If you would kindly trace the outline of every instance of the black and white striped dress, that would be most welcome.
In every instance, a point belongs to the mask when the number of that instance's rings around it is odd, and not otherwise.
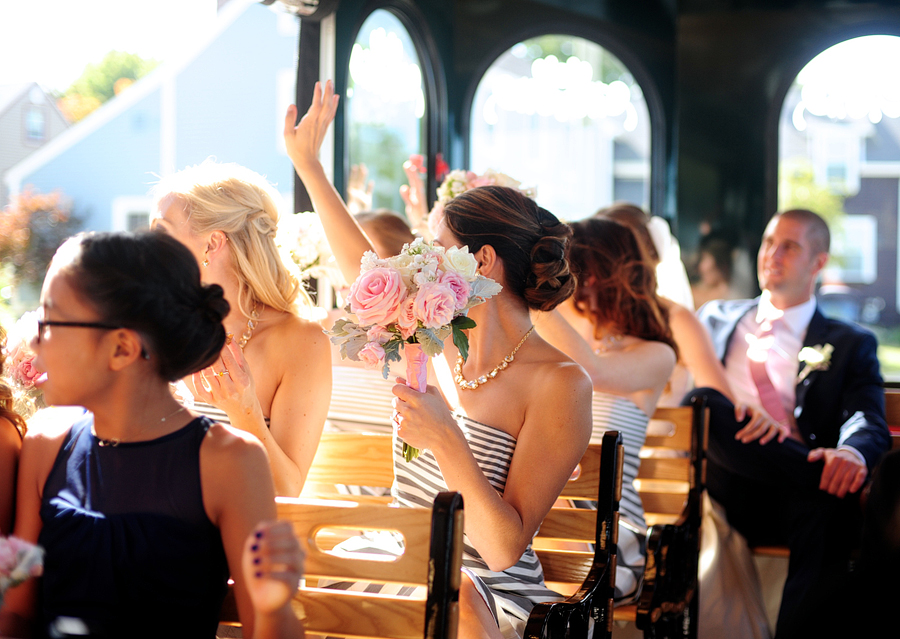
[[[639,452],[645,441],[649,418],[639,407],[624,397],[594,391],[592,401],[593,430],[591,440],[592,445],[601,443],[603,434],[609,430],[617,430],[622,434],[624,449],[622,496],[620,502],[620,518],[617,551],[616,600],[621,603],[628,603],[637,593],[642,578],[645,561],[645,543],[646,527],[642,503],[634,485],[640,463]]]
[[[502,572],[491,571],[466,536],[464,537],[463,570],[470,578],[489,607],[505,639],[518,639],[523,636],[528,617],[535,604],[561,600],[560,595],[545,586],[540,562],[530,545],[516,564]],[[433,454],[425,449],[417,459],[407,463],[402,456],[402,441],[394,435],[394,459],[395,480],[391,493],[401,507],[432,507],[435,496],[447,487]],[[493,487],[502,494],[505,488],[509,468],[517,440],[507,433],[457,414],[457,422],[467,441],[477,463]],[[376,533],[355,538],[342,543],[335,549],[339,552],[356,552],[398,554],[403,551],[396,536]],[[339,582],[328,586],[360,591],[410,595],[417,589],[362,583]]]

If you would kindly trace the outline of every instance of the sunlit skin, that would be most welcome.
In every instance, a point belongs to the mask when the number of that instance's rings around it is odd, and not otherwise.
[[[34,367],[42,374],[37,380],[48,404],[85,407],[94,414],[94,432],[98,438],[128,442],[149,441],[184,428],[195,416],[180,409],[169,391],[168,381],[159,377],[153,360],[143,357],[144,345],[138,332],[126,328],[114,329],[50,326],[32,339],[31,346],[35,353]],[[299,628],[288,606],[265,614],[254,611],[250,595],[267,586],[268,580],[251,583],[249,590],[240,570],[245,540],[259,521],[275,519],[274,492],[265,452],[259,442],[242,431],[214,423],[200,448],[200,477],[204,509],[210,522],[219,529],[235,586],[238,608],[247,636],[253,636],[254,625]],[[14,535],[35,544],[41,531],[41,492],[72,421],[56,411],[45,421],[32,424],[22,449],[17,496],[17,505]],[[104,323],[98,312],[77,293],[56,259],[50,268],[41,294],[41,312],[45,320],[56,321]],[[0,619],[0,633],[4,636],[25,636],[36,611],[37,583],[32,580],[8,592]]]
[[[239,283],[233,264],[229,240],[223,231],[213,231],[204,237],[193,233],[183,203],[174,195],[161,198],[152,226],[155,230],[169,234],[188,248],[201,266],[201,276],[204,282],[222,285],[231,309],[224,322],[226,330],[236,338],[223,349],[220,359],[210,367],[185,380],[197,399],[219,407],[227,413],[233,425],[252,434],[262,441],[269,456],[277,494],[296,497],[300,493],[315,452],[328,410],[331,387],[330,346],[319,325],[263,305],[258,308],[260,319],[245,347],[241,350],[238,341],[247,328],[247,319],[237,307]]]
[[[780,216],[775,216],[766,228],[758,255],[758,276],[761,289],[768,291],[774,307],[784,310],[808,301],[812,296],[816,279],[828,260],[828,253],[815,250],[815,243],[810,237],[808,226],[804,221]],[[857,492],[863,485],[868,474],[867,466],[850,451],[831,448],[817,448],[810,451],[807,458],[811,462],[825,460],[819,488],[839,498]]]
[[[590,380],[582,370],[534,332],[518,351],[514,365],[474,392],[430,387],[422,394],[400,383],[393,388],[399,417],[398,435],[412,447],[431,450],[449,489],[462,492],[466,505],[466,532],[470,541],[492,570],[504,570],[516,564],[586,448],[590,435]],[[308,191],[334,249],[337,262],[348,282],[357,279],[362,253],[373,248],[330,183],[317,156],[324,136],[333,119],[339,101],[330,82],[316,85],[312,106],[296,127],[296,107],[290,107],[285,119],[285,140],[288,153]],[[528,310],[521,299],[506,289],[469,313],[479,326],[470,332],[470,352],[462,372],[471,379],[488,372],[509,353],[531,326]],[[461,408],[470,418],[505,432],[517,438],[504,492],[501,496],[484,476],[447,405]],[[500,637],[500,632],[487,606],[468,579],[464,579],[460,595],[460,637]],[[481,274],[504,284],[504,266],[493,247],[487,244],[474,253]],[[445,228],[437,233],[437,240],[444,248],[461,244]],[[457,352],[448,340],[444,353],[449,362],[455,362]]]

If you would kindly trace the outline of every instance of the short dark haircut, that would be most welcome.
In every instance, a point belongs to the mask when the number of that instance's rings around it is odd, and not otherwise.
[[[800,221],[806,224],[807,229],[806,233],[808,238],[811,242],[813,250],[817,253],[829,253],[830,249],[830,231],[826,221],[821,216],[807,209],[790,209],[785,211],[777,213],[773,216],[773,220],[780,217]]]

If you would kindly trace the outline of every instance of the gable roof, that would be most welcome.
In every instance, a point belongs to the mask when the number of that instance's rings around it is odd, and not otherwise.
[[[256,3],[256,0],[230,0],[219,9],[215,25],[206,38],[199,40],[193,50],[182,58],[171,63],[165,63],[135,83],[125,91],[109,100],[85,118],[69,128],[7,171],[4,178],[10,196],[19,193],[23,179],[55,158],[155,91],[172,81],[233,23],[247,8]]]
[[[32,82],[27,82],[16,84],[0,85],[0,117],[33,86],[38,83]]]

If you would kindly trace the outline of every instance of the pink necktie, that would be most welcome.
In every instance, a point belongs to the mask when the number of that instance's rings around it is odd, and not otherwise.
[[[766,350],[766,357],[761,361],[756,361],[748,352],[748,359],[751,376],[757,388],[763,409],[774,419],[782,424],[792,425],[779,395],[767,373],[765,360],[769,354],[769,350]],[[774,322],[765,319],[755,334],[758,340],[767,339],[774,344]]]

